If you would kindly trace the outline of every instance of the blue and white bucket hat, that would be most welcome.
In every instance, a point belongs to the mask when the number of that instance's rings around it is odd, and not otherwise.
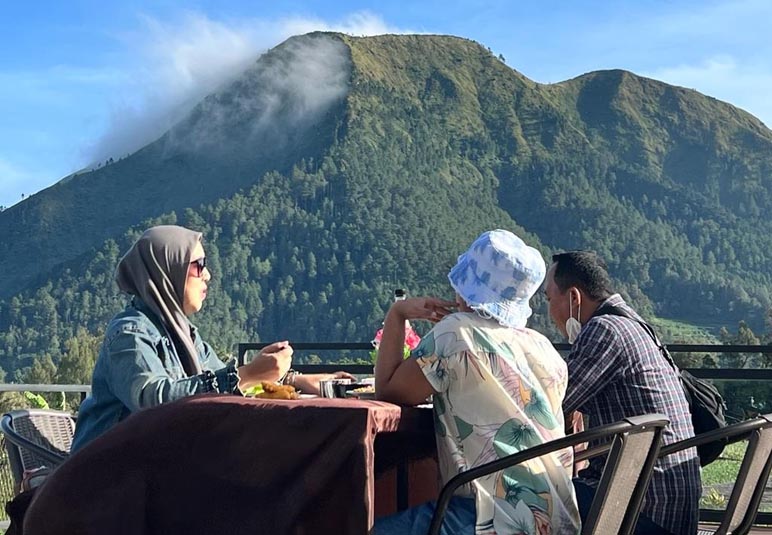
[[[545,262],[537,250],[528,246],[516,235],[506,230],[497,229],[485,232],[476,239],[468,250],[459,257],[457,263],[450,271],[448,277],[451,285],[470,307],[482,315],[496,318],[502,326],[517,328],[525,327],[527,319],[532,313],[529,302],[544,280],[546,272]]]

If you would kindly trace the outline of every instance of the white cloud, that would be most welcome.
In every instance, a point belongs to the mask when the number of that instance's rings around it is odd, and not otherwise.
[[[750,46],[747,50],[759,47],[769,49],[772,45],[767,37],[769,22],[772,18],[772,3],[767,0],[716,0],[687,6],[674,3],[672,10],[668,10],[662,14],[650,17],[651,24],[648,29],[676,37],[687,43],[697,39],[707,39],[720,45],[735,46],[739,44]]]
[[[265,147],[272,150],[286,141],[290,133],[308,125],[346,92],[348,77],[348,57],[343,43],[322,36],[312,35],[293,39],[283,45],[282,52],[266,65],[248,69],[241,74],[239,88],[229,93],[206,99],[196,109],[195,118],[171,130],[165,149],[212,153],[216,151],[232,152],[234,148],[231,143],[235,134],[240,136],[242,147],[254,154]]]
[[[178,22],[168,22],[145,16],[141,18],[142,26],[138,31],[120,36],[129,45],[142,42],[135,64],[126,75],[131,80],[112,100],[107,130],[95,143],[84,151],[88,160],[94,162],[103,161],[110,157],[121,157],[133,152],[162,135],[203,98],[240,74],[265,51],[291,36],[316,31],[338,31],[355,35],[368,35],[406,32],[389,26],[379,17],[367,12],[355,13],[338,22],[331,23],[315,19],[294,17],[277,20],[254,19],[235,21],[217,21],[195,12],[187,12]]]
[[[94,68],[55,65],[39,70],[0,70],[0,116],[4,117],[0,126],[0,205],[8,206],[19,201],[22,193],[28,195],[43,189],[56,179],[82,167],[85,159],[78,154],[84,144],[98,132],[98,122],[104,112],[94,105],[103,95],[113,93],[127,82],[122,71],[112,68]]]
[[[772,92],[772,41],[769,37],[769,22],[772,18],[772,3],[767,0],[720,0],[684,7],[678,6],[670,12],[651,17],[641,28],[642,33],[638,34],[641,42],[653,41],[660,44],[649,49],[658,64],[648,61],[649,66],[642,74],[674,84],[692,88],[741,108],[756,116],[768,126],[772,126],[772,102],[769,97]],[[669,58],[681,57],[677,63]]]
[[[609,4],[614,6],[575,24],[552,36],[557,43],[539,50],[506,52],[508,58],[535,58],[539,62],[521,68],[526,75],[533,74],[539,81],[555,82],[600,69],[624,69],[669,83],[690,88],[740,107],[759,118],[768,126],[772,126],[772,43],[768,24],[772,17],[772,3],[768,0],[696,0],[687,2],[658,2],[655,9],[648,3],[633,2]]]
[[[283,19],[279,22],[280,34],[285,38],[292,35],[298,35],[316,31],[334,31],[356,36],[364,36],[388,34],[413,33],[417,32],[390,26],[379,16],[370,12],[362,11],[350,15],[343,20],[336,23],[329,23],[320,19],[290,18]]]

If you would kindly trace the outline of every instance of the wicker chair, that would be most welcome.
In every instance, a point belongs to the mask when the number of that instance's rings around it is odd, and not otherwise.
[[[63,463],[69,455],[76,422],[70,413],[60,411],[37,409],[21,409],[4,414],[0,422],[0,427],[5,437],[5,444],[13,477],[18,492],[25,474],[44,467],[52,469]]]
[[[640,509],[660,448],[662,431],[669,421],[664,415],[654,414],[633,417],[611,424],[561,438],[482,465],[461,473],[449,480],[443,488],[437,501],[429,533],[433,535],[439,534],[445,512],[452,496],[458,488],[478,478],[510,467],[540,456],[582,443],[607,438],[611,439],[606,462],[600,482],[587,519],[583,524],[582,535],[607,535],[611,533],[628,535],[634,531]]]

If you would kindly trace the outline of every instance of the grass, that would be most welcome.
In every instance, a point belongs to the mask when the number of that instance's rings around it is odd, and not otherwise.
[[[737,476],[742,459],[745,453],[747,442],[741,442],[729,445],[725,448],[720,458],[703,469],[702,476],[703,486],[711,486],[734,482]]]
[[[662,337],[666,343],[687,343],[710,344],[719,344],[720,342],[716,336],[711,333],[711,329],[706,327],[672,319],[660,318],[652,319],[652,323],[656,330],[662,334]]]
[[[704,468],[702,472],[703,494],[700,503],[701,507],[709,509],[724,509],[729,498],[732,488],[731,484],[735,482],[748,443],[744,441],[727,446],[719,459]],[[772,506],[762,500],[759,510],[763,512],[772,512]]]

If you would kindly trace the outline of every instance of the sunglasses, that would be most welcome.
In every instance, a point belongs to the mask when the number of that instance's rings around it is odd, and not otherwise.
[[[189,263],[192,266],[194,266],[194,270],[192,275],[199,278],[202,277],[204,269],[206,268],[206,257],[203,257]]]

